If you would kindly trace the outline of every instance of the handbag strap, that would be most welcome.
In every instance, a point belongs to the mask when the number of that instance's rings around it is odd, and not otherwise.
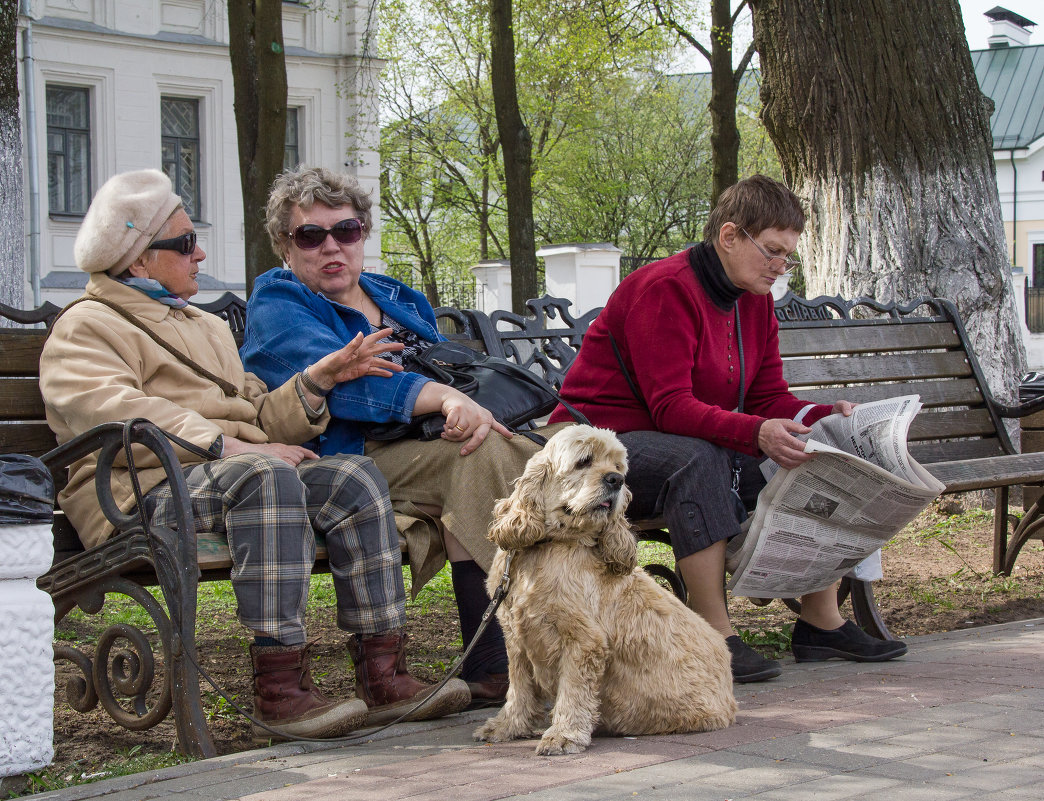
[[[737,412],[742,414],[745,400],[745,364],[738,301],[734,306],[734,316],[739,368],[739,390]],[[609,339],[613,352],[630,389],[641,405],[648,410],[648,406],[640,393],[624,363],[622,356],[613,334],[609,331]],[[739,477],[741,472],[740,457],[738,451],[733,458],[732,467],[732,490],[738,493],[739,485]]]
[[[117,304],[104,298],[96,297],[82,297],[67,304],[55,317],[51,323],[48,330],[49,335],[58,319],[73,306],[86,301],[98,303],[112,310],[127,321],[142,331],[158,345],[200,376],[216,384],[227,397],[238,397],[248,400],[244,394],[232,383],[214,374],[168,343],[141,322],[129,312]]]

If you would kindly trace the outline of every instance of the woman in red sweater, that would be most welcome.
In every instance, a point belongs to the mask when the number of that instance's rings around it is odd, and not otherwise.
[[[628,485],[633,493],[629,514],[634,518],[665,517],[679,571],[689,592],[689,605],[724,635],[731,652],[734,681],[760,681],[780,675],[780,666],[745,645],[731,627],[722,588],[727,540],[739,532],[732,472],[738,469],[739,495],[751,509],[764,482],[757,467],[764,456],[789,469],[810,458],[796,434],[808,433],[810,424],[833,412],[849,415],[853,404],[839,399],[832,406],[805,402],[791,394],[783,377],[771,288],[776,278],[797,264],[791,257],[806,219],[799,200],[787,187],[758,174],[723,191],[704,229],[704,243],[638,270],[623,280],[585,335],[582,347],[564,382],[561,395],[583,412],[594,425],[615,430],[629,453]],[[906,653],[905,643],[874,639],[839,614],[834,588],[804,596],[791,647],[800,662],[838,657],[859,661],[884,661]],[[550,422],[570,420],[560,406]]]

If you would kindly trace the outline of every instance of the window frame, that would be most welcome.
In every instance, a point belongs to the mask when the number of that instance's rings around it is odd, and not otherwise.
[[[48,210],[50,216],[83,218],[92,199],[93,171],[92,124],[92,87],[56,81],[45,82],[45,93],[44,112],[46,133],[45,138]],[[61,126],[49,123],[51,90],[73,91],[81,94],[84,99],[85,127]],[[85,155],[83,160],[86,172],[84,184],[84,192],[80,198],[82,208],[70,209],[72,160],[70,156],[70,140],[71,136],[82,136],[85,143]],[[51,155],[60,153],[63,160],[61,183],[64,202],[62,208],[54,208],[51,192]],[[61,136],[63,144],[61,150],[51,149],[51,137],[56,134]]]
[[[170,177],[176,193],[183,196],[181,191],[182,185],[182,151],[183,143],[194,143],[196,152],[195,165],[197,179],[193,188],[192,203],[184,203],[185,210],[195,223],[204,220],[203,162],[202,98],[197,97],[160,94],[160,160],[162,169]],[[194,105],[195,113],[195,136],[164,133],[164,106],[167,102],[178,103],[190,103]],[[167,144],[173,144],[175,153],[172,162],[174,176],[167,172],[168,160],[163,156]]]

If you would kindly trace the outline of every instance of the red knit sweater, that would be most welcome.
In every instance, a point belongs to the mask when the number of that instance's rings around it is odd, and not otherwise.
[[[697,438],[752,455],[758,455],[757,438],[762,422],[773,417],[791,419],[808,404],[791,394],[784,379],[772,298],[744,292],[738,302],[744,354],[746,391],[743,414],[736,413],[740,372],[733,310],[724,311],[711,302],[690,265],[686,251],[638,269],[623,280],[585,334],[579,354],[567,375],[560,394],[586,415],[594,425],[621,433],[637,430],[654,430]],[[609,340],[610,331],[644,403],[635,398],[621,370]],[[831,412],[830,405],[817,405],[801,421],[808,425]],[[559,405],[549,422],[570,421],[570,415]]]

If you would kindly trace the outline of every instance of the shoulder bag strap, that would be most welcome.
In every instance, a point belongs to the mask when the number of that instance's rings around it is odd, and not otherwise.
[[[227,397],[238,397],[248,400],[244,394],[232,383],[214,374],[168,343],[143,324],[129,312],[114,302],[98,297],[82,297],[66,305],[55,317],[48,329],[48,337],[58,319],[74,305],[88,301],[98,303],[112,310],[150,337],[154,342],[182,363],[204,378],[214,383],[222,390]]]

